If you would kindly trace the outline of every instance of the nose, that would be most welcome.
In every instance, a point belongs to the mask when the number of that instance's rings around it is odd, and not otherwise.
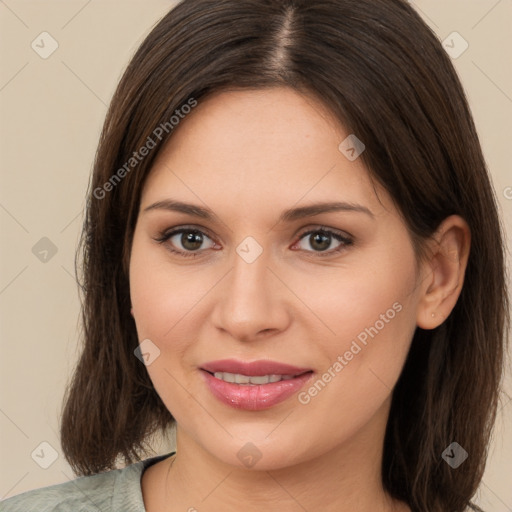
[[[252,263],[247,261],[234,250],[233,266],[216,289],[215,304],[212,316],[215,327],[227,333],[235,339],[244,342],[265,338],[272,333],[276,334],[286,329],[290,321],[291,303],[292,294],[272,268],[269,251],[264,250]]]

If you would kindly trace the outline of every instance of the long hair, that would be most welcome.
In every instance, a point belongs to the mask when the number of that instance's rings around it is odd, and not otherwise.
[[[470,226],[472,243],[463,287],[458,301],[448,318],[435,330],[416,329],[405,365],[394,390],[384,445],[382,477],[386,491],[418,512],[464,511],[481,482],[497,411],[509,324],[503,231],[479,140],[461,83],[439,40],[406,0],[183,0],[157,23],[132,58],[111,101],[100,139],[89,188],[86,214],[77,261],[81,255],[80,284],[82,295],[83,349],[64,399],[60,441],[66,458],[77,475],[87,475],[114,468],[118,457],[131,464],[148,451],[148,437],[173,425],[174,420],[156,392],[143,363],[133,354],[139,343],[130,308],[128,271],[131,246],[143,185],[153,163],[187,110],[214,92],[233,89],[261,89],[283,86],[317,97],[348,131],[364,142],[366,149],[361,157],[372,177],[388,191],[404,219],[418,254],[444,218],[458,213]],[[455,441],[470,455],[456,471],[442,459],[442,452]],[[137,150],[151,146],[142,159]]]

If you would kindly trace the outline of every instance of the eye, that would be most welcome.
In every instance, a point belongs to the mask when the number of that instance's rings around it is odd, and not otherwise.
[[[162,244],[170,241],[169,247],[170,251],[184,257],[196,257],[204,241],[204,238],[210,239],[211,238],[202,231],[197,229],[184,227],[184,228],[177,229],[160,233],[159,237],[155,238],[156,241]],[[173,249],[177,244],[179,250]],[[179,248],[181,244],[182,249]]]
[[[302,234],[298,243],[294,244],[293,249],[298,245],[307,252],[311,252],[315,253],[320,257],[329,256],[335,253],[339,253],[355,243],[353,238],[347,235],[322,226],[308,231]],[[206,239],[213,241],[206,233],[199,229],[188,227],[180,228],[161,232],[155,239],[158,243],[163,244],[168,242],[168,250],[183,257],[195,257],[208,248],[200,248]],[[304,248],[302,244],[304,240],[308,242],[313,249],[312,251]],[[335,240],[340,244],[335,248],[327,251]]]
[[[308,252],[320,253],[317,255],[321,257],[331,255],[343,251],[349,246],[353,245],[354,241],[353,238],[348,235],[323,227],[314,229],[310,230],[302,234],[300,240],[299,245],[304,249],[304,246],[300,243],[304,241],[315,249],[312,251],[305,249]],[[328,250],[334,241],[339,242],[339,245],[334,249]]]

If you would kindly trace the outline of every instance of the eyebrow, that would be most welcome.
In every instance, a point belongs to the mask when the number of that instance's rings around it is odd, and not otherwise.
[[[279,218],[279,222],[290,222],[304,218],[321,214],[340,211],[349,212],[358,212],[363,213],[369,216],[373,219],[375,218],[374,214],[366,207],[358,204],[345,202],[325,202],[323,203],[317,203],[301,207],[294,208],[283,211]],[[169,199],[165,199],[157,202],[145,208],[144,212],[155,210],[162,210],[174,211],[199,217],[211,221],[218,220],[218,216],[210,209],[189,203]]]

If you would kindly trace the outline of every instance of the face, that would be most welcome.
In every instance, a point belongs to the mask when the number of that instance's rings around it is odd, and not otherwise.
[[[416,311],[419,303],[418,270],[412,243],[405,225],[387,193],[371,180],[360,158],[351,161],[338,147],[350,134],[314,100],[284,87],[265,91],[234,91],[215,94],[202,102],[180,124],[164,151],[160,154],[144,186],[130,259],[131,300],[139,339],[148,355],[147,370],[158,394],[176,420],[180,432],[208,454],[228,464],[241,465],[240,453],[262,454],[259,469],[283,468],[349,445],[388,411],[392,389],[400,375],[416,325]],[[307,209],[318,203],[339,203],[339,209]],[[187,212],[174,208],[178,202],[197,206]],[[239,375],[261,377],[248,381]],[[209,215],[198,215],[199,209],[207,210]]]

